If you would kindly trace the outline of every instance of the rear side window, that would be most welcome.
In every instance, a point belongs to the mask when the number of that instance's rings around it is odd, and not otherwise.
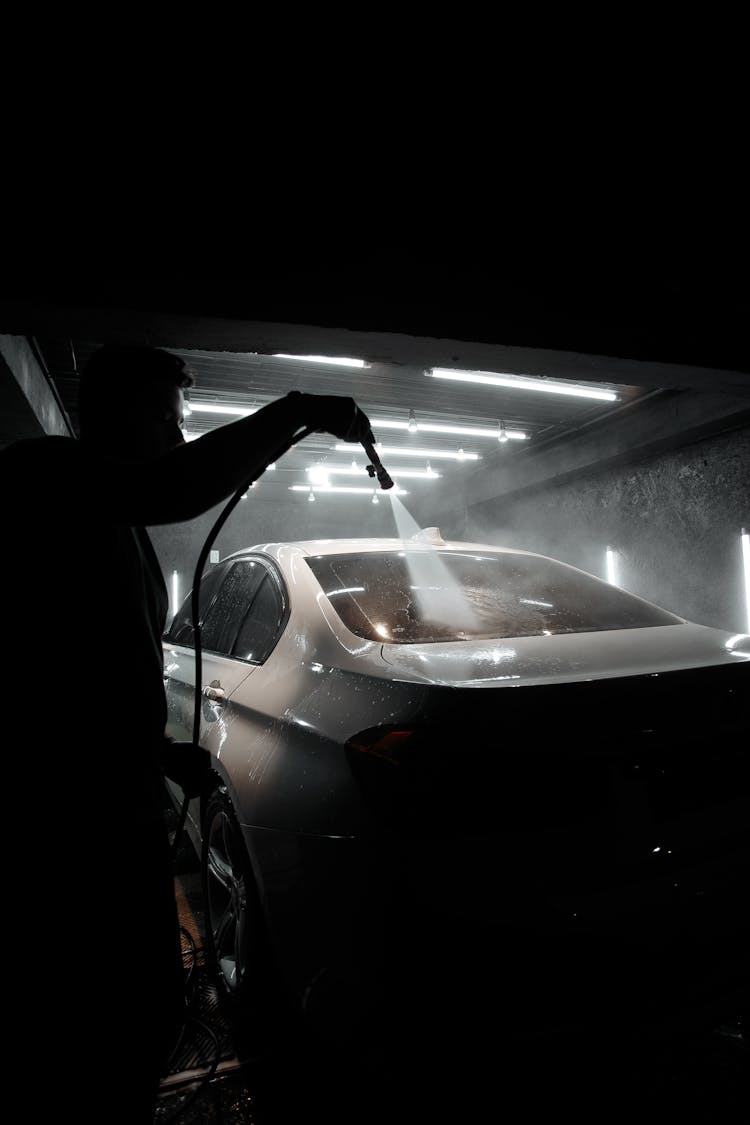
[[[393,644],[514,637],[624,629],[675,624],[681,619],[639,598],[564,563],[542,557],[512,553],[487,555],[454,551],[431,551],[426,549],[308,557],[307,562],[345,626],[360,637]]]
[[[204,649],[220,653],[230,653],[243,617],[266,573],[265,568],[259,563],[253,560],[239,560],[231,564],[222,584],[206,615],[202,628],[202,645]]]
[[[167,635],[171,642],[191,648],[194,644],[192,617],[192,591],[185,599],[173,620]],[[227,564],[220,564],[206,574],[201,581],[199,597],[199,613],[201,621],[205,616],[206,612],[227,572]]]
[[[265,567],[256,560],[242,559],[221,564],[207,574],[201,582],[199,601],[201,624],[201,641],[203,649],[220,653],[229,653],[248,606],[252,601],[266,573]],[[194,645],[190,595],[176,616],[169,633],[169,640],[190,647]]]
[[[277,640],[284,617],[284,604],[281,593],[275,581],[270,573],[266,573],[247,612],[240,628],[231,654],[240,659],[261,664],[270,654]]]

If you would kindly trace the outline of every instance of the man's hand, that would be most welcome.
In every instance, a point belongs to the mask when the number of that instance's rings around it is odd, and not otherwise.
[[[366,415],[357,405],[354,399],[348,396],[322,395],[291,392],[293,395],[299,393],[306,424],[314,429],[330,433],[341,440],[349,442],[360,442],[364,439],[374,443],[369,420]]]

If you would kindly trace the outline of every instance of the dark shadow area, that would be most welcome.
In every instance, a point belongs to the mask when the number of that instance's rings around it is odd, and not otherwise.
[[[181,1125],[395,1125],[493,1121],[512,1114],[511,1120],[574,1119],[587,1125],[673,1119],[692,1125],[740,1120],[750,1098],[750,1059],[747,1034],[746,995],[723,999],[724,1017],[697,1027],[675,1018],[672,1026],[645,1030],[637,1025],[638,1000],[663,990],[658,971],[650,982],[627,968],[625,955],[611,965],[573,965],[572,957],[541,942],[511,951],[496,934],[476,937],[462,953],[459,933],[435,932],[431,951],[423,939],[393,965],[383,992],[383,1012],[364,1034],[339,1027],[336,1044],[299,1028],[252,1057],[243,1050],[242,1037],[226,1024],[200,956],[200,930],[203,925],[198,859],[185,837],[177,852],[177,878],[197,929],[199,1012],[223,1044],[225,1059],[234,1056],[239,1068],[212,1077],[174,1119]],[[189,1032],[184,1053],[196,1052],[195,1066],[211,1066],[206,1038]],[[163,1098],[155,1121],[162,1125],[179,1109],[180,1097]],[[178,818],[170,807],[166,813],[173,833]],[[680,1007],[677,983],[672,1016]],[[632,993],[629,1017],[626,998]]]

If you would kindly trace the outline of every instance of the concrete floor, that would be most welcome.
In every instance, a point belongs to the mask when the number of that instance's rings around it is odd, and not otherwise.
[[[186,965],[193,964],[194,1009],[198,1022],[186,1027],[184,1041],[164,1082],[153,1125],[364,1125],[479,1125],[483,1122],[534,1123],[570,1116],[581,1125],[679,1120],[680,1125],[720,1125],[745,1122],[750,1104],[750,1039],[744,1014],[705,1035],[684,1037],[679,1043],[617,1043],[594,1027],[586,1041],[522,1044],[500,1034],[497,1025],[451,1027],[433,1033],[430,1029],[409,1047],[409,1057],[394,1058],[385,1042],[381,1055],[361,1060],[357,1067],[308,1041],[289,1043],[262,1058],[243,1058],[223,1017],[201,953],[204,935],[200,879],[196,855],[186,839],[177,856],[175,881],[181,924],[192,940],[185,939]],[[210,1081],[203,1080],[215,1062],[216,1068]]]

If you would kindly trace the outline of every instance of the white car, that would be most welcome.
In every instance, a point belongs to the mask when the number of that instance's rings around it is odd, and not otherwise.
[[[211,784],[189,810],[193,836],[201,851],[209,941],[218,979],[234,1014],[262,1018],[272,978],[312,1024],[335,1036],[380,1035],[397,1010],[405,1020],[426,1011],[438,992],[440,1014],[470,998],[502,996],[502,1019],[569,1025],[606,1010],[606,1019],[647,1024],[713,1018],[735,1008],[748,976],[748,838],[750,802],[750,638],[694,624],[565,563],[526,551],[442,540],[437,528],[411,539],[355,539],[263,544],[238,552],[213,567],[201,581],[201,744],[212,756]],[[170,736],[192,739],[196,666],[189,596],[163,639]]]

